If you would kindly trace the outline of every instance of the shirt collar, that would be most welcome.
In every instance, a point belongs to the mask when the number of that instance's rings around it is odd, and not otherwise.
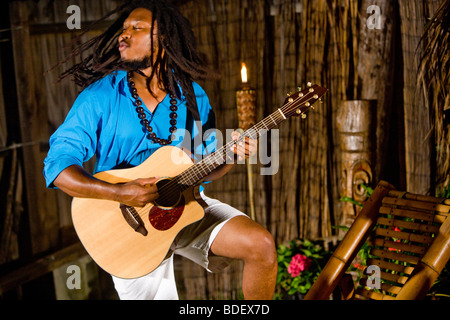
[[[128,83],[127,76],[128,72],[124,70],[118,70],[113,72],[114,76],[112,82],[112,86],[114,89],[118,88],[119,92],[123,94],[131,99],[134,99],[131,94],[130,90],[128,88]],[[186,100],[183,94],[182,94],[181,98],[181,102],[183,102]],[[178,83],[179,90],[182,91],[180,86]]]
[[[120,93],[130,98],[132,98],[130,90],[128,90],[127,76],[127,72],[124,70],[118,70],[113,72],[113,76],[111,82],[113,89],[118,89]]]

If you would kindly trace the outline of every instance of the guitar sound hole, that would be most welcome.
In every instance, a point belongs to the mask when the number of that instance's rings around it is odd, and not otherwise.
[[[156,205],[160,207],[175,207],[179,202],[181,198],[181,192],[177,183],[170,179],[165,179],[158,181],[156,185],[158,189],[159,197],[155,202]]]

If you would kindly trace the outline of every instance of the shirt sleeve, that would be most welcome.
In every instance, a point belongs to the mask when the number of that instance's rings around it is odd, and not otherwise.
[[[101,122],[101,115],[99,112],[99,104],[96,96],[86,90],[79,95],[63,123],[50,138],[50,148],[44,163],[44,175],[46,182],[47,188],[56,188],[53,183],[56,178],[63,170],[72,165],[81,165],[94,156],[97,145],[97,136],[98,128]]]

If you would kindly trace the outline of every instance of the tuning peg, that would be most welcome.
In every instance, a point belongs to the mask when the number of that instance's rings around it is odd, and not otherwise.
[[[297,87],[297,91],[299,92],[303,90],[302,89],[301,87]]]
[[[301,116],[302,119],[306,119],[307,118],[307,114],[303,113]]]
[[[321,104],[323,104],[323,101],[321,97],[319,100],[320,105]]]
[[[310,82],[308,82],[307,85],[308,88],[311,88],[312,87],[312,83]]]

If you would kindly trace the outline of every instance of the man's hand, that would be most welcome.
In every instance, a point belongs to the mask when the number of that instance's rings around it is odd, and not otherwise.
[[[134,207],[143,207],[147,204],[156,200],[159,196],[156,184],[159,178],[149,178],[147,179],[139,179],[135,180],[122,184],[116,185],[118,186],[118,190],[116,194],[115,200],[123,204]]]
[[[246,136],[244,140],[239,142],[233,146],[233,152],[237,155],[239,160],[242,161],[243,159],[247,159],[256,154],[257,148],[257,140],[251,139],[247,137]],[[236,141],[238,140],[241,134],[239,132],[235,131],[231,134],[233,140]]]

